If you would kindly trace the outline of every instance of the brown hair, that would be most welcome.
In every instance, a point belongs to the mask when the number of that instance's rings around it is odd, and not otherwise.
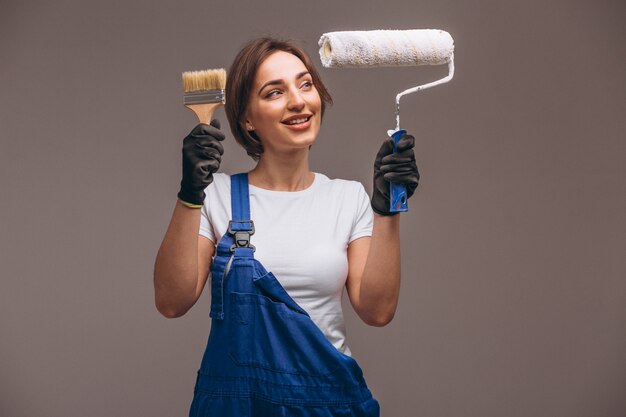
[[[256,133],[245,128],[245,119],[253,83],[258,68],[267,57],[278,50],[293,54],[301,60],[311,75],[313,83],[321,98],[321,119],[322,121],[326,105],[332,105],[332,99],[328,91],[322,82],[320,76],[307,53],[292,40],[283,40],[270,37],[262,37],[250,41],[242,48],[236,56],[229,70],[225,88],[225,111],[232,132],[236,140],[254,160],[258,161],[263,151],[263,146]]]

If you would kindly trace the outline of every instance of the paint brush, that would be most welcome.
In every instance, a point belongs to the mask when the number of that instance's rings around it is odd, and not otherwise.
[[[200,123],[210,124],[212,116],[217,107],[225,103],[224,91],[226,82],[226,72],[224,68],[214,69],[195,71],[187,71],[182,73],[182,82],[184,94],[184,105],[195,113]]]

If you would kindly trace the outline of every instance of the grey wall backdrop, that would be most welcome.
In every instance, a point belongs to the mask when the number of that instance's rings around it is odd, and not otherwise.
[[[416,154],[423,180],[402,217],[402,286],[398,311],[392,323],[380,329],[362,324],[344,296],[348,341],[385,416],[623,417],[626,413],[626,122],[624,2],[604,0],[473,0],[261,2],[257,1],[102,2],[76,1],[0,1],[0,178],[1,182],[0,381],[0,415],[13,417],[84,416],[186,416],[209,327],[209,291],[185,317],[168,320],[155,311],[152,278],[154,259],[174,207],[181,171],[181,140],[197,122],[183,106],[179,75],[185,70],[229,66],[239,46],[254,36],[269,34],[298,39],[318,62],[317,40],[322,33],[335,30],[441,28],[455,37],[457,72],[453,82],[403,99],[402,125],[417,136]],[[373,159],[386,130],[393,127],[393,99],[399,90],[443,76],[446,68],[417,68],[321,71],[337,103],[329,110],[311,158],[312,169],[330,176],[361,181],[370,193]],[[228,134],[222,172],[233,173],[253,167],[253,162]]]

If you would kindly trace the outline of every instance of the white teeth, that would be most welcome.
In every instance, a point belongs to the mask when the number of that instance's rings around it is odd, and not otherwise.
[[[290,125],[302,123],[306,122],[309,118],[309,117],[306,118],[296,119],[289,121],[285,122],[286,124],[290,124]]]

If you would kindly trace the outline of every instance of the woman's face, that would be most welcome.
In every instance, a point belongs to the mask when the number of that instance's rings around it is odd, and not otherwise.
[[[265,150],[287,151],[306,148],[314,142],[320,128],[321,120],[321,99],[313,83],[312,78],[303,62],[293,54],[282,51],[277,51],[268,56],[259,67],[256,74],[249,100],[246,122],[246,128],[254,131],[261,140]]]

